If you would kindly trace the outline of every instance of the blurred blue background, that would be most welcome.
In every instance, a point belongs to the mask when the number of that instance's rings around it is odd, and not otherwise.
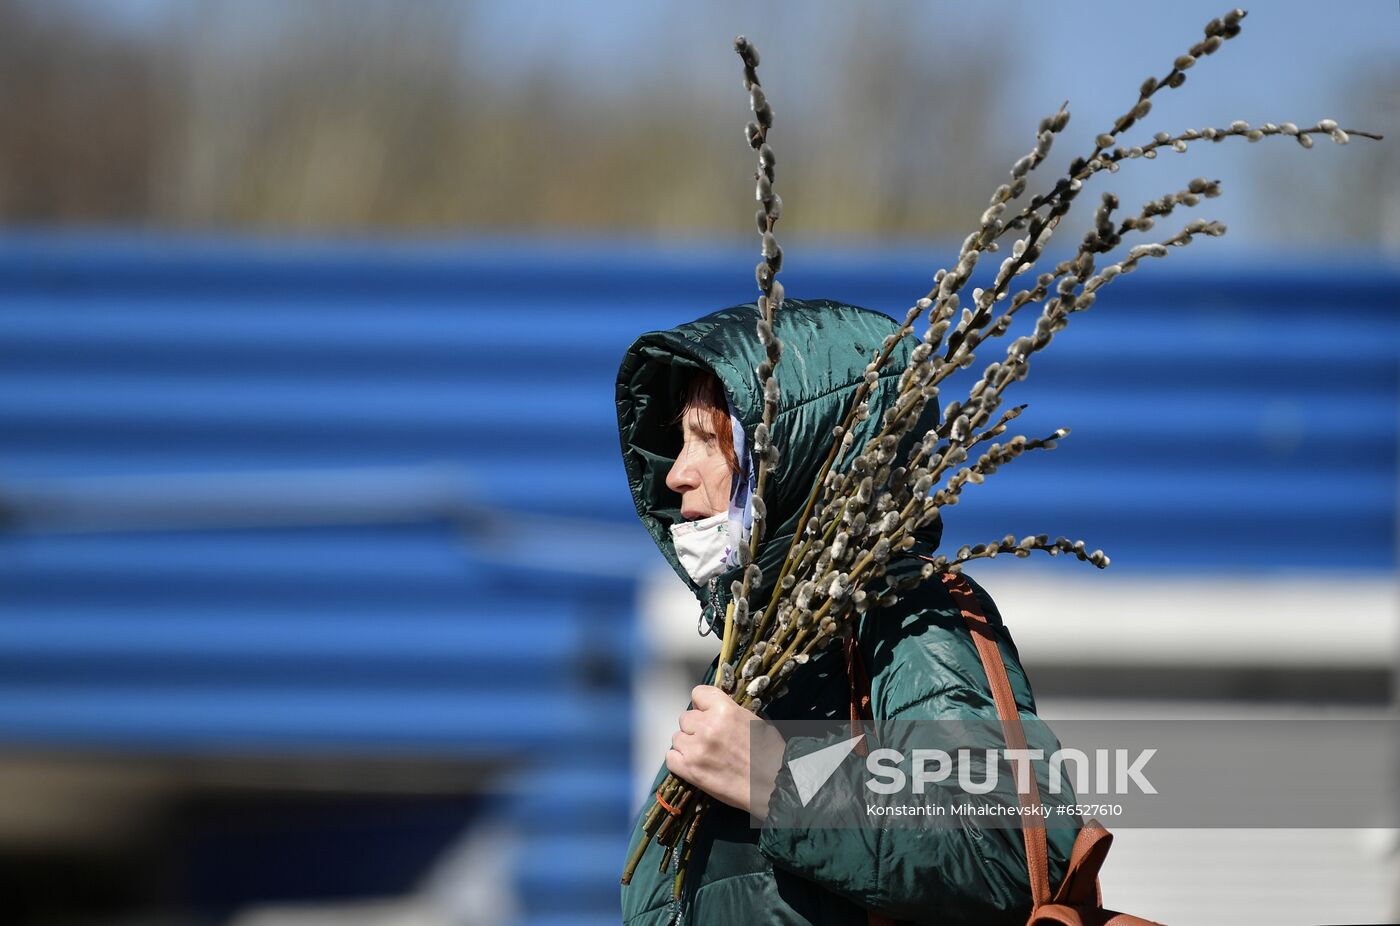
[[[787,292],[899,313],[929,288],[1044,115],[1069,97],[1074,118],[1043,172],[1056,171],[1135,100],[1137,83],[1193,43],[1217,6],[815,4],[798,7],[433,3],[0,0],[0,580],[0,881],[13,924],[616,923],[618,875],[637,794],[638,713],[649,665],[666,656],[642,628],[659,558],[636,523],[620,464],[612,395],[617,363],[633,338],[754,297],[750,153],[741,140],[746,105],[729,42],[738,31],[755,39],[775,110]],[[1047,351],[1018,392],[1025,434],[1073,429],[1059,449],[1010,467],[944,514],[950,546],[1036,531],[1082,538],[1110,553],[1128,622],[1137,589],[1209,577],[1245,590],[1301,580],[1394,597],[1400,405],[1400,204],[1392,141],[1301,149],[1289,140],[1231,141],[1095,179],[1133,207],[1202,175],[1223,179],[1226,195],[1197,209],[1232,229],[1119,281]],[[1398,12],[1386,1],[1333,8],[1273,3],[1153,111],[1150,129],[1334,117],[1347,126],[1395,133]],[[1395,617],[1367,595],[1355,660],[1310,663],[1305,644],[1281,667],[1223,660],[1214,670],[1129,656],[1109,683],[1092,659],[1044,659],[1021,644],[1039,694],[1387,706],[1393,697]],[[1055,581],[1087,564],[1033,560],[985,567],[989,589],[1008,571]]]

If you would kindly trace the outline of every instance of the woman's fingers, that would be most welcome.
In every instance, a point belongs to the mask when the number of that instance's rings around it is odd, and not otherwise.
[[[724,701],[733,701],[722,689],[711,685],[700,685],[693,688],[691,694],[691,699],[696,708],[703,710],[719,707]]]
[[[668,750],[665,756],[665,763],[669,772],[682,778],[689,780],[685,774],[686,768],[683,757],[679,751],[674,748]]]

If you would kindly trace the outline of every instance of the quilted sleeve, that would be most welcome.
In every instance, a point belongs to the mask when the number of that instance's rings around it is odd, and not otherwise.
[[[856,754],[842,762],[817,794],[845,795],[837,807],[822,805],[821,825],[786,825],[791,821],[813,820],[806,800],[816,801],[808,781],[795,781],[792,762],[836,743],[836,738],[793,737],[789,740],[759,840],[759,850],[773,862],[867,908],[913,923],[1025,923],[1031,903],[1021,831],[1013,826],[985,827],[972,822],[892,822],[875,807],[902,803],[898,793],[883,797],[868,790],[872,775],[865,757]],[[941,586],[919,597],[923,605],[865,619],[860,640],[870,673],[877,748],[893,748],[906,755],[921,741],[919,726],[906,721],[946,721],[958,717],[987,729],[1000,729],[989,685],[959,612]],[[1044,748],[1047,754],[1059,746],[1045,725],[1035,723],[1034,702],[1014,645],[996,617],[1002,651],[1032,747]],[[1051,885],[1063,877],[1075,827],[1048,827]],[[1045,803],[1074,802],[1073,794],[1047,795],[1043,761],[1036,766]],[[978,588],[989,617],[996,612],[991,600]]]

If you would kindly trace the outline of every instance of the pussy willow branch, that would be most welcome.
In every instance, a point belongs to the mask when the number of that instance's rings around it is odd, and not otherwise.
[[[1067,310],[1068,306],[1065,297],[1069,296],[1088,273],[1092,272],[1092,263],[1080,266],[1074,281],[1068,287],[1061,287],[1061,294],[1048,308],[1051,319],[1056,315],[1056,310]],[[904,531],[900,530],[891,535],[879,538],[875,546],[876,556],[882,559],[883,555],[887,555],[891,544],[903,545]],[[1203,222],[1198,226],[1188,227],[1169,244],[1182,244],[1190,240],[1191,235],[1207,230]],[[1134,251],[1126,263],[1127,268],[1131,269],[1144,256],[1159,254],[1154,249],[1149,248],[1142,251]],[[966,457],[966,452],[954,447],[952,452],[945,452],[940,461],[950,465]],[[800,629],[797,638],[787,649],[781,650],[781,655],[777,662],[787,668],[783,658],[791,655],[797,645],[805,634]],[[965,439],[969,424],[965,416],[960,419],[954,419],[959,431],[959,440]],[[932,500],[925,499],[923,506],[925,511],[937,510],[937,503],[932,503]],[[840,580],[847,579],[847,574],[842,573],[833,584],[833,598],[838,586],[843,586]],[[923,490],[927,489],[928,479],[926,475],[918,480],[918,489]],[[758,678],[749,685],[757,685],[757,691],[762,692],[764,679]],[[1002,379],[997,391],[1014,378],[1020,378],[1010,375]],[[1078,308],[1085,308],[1092,303],[1092,298],[1087,298],[1081,303],[1077,303]],[[1086,237],[1086,247],[1095,247],[1095,237]],[[994,406],[994,402],[986,402],[984,406],[984,413],[980,417]],[[913,507],[917,500],[911,499],[909,505],[903,513],[907,514]],[[885,530],[889,530],[889,525],[897,522],[885,517]],[[866,558],[861,560],[861,566],[867,565],[872,559]],[[1107,560],[1098,560],[1095,565],[1106,565]],[[1209,233],[1217,233],[1217,227],[1212,226]],[[855,580],[855,571],[848,576],[851,580]],[[1104,221],[1101,213],[1099,223],[1101,227]],[[812,646],[804,647],[803,651],[810,651]],[[830,632],[829,626],[823,626],[823,630]],[[840,551],[836,551],[836,558],[840,559]],[[1025,362],[1025,357],[1021,356],[1018,361]],[[1152,213],[1152,204],[1147,211]],[[827,608],[823,605],[822,611],[825,612]],[[870,441],[873,446],[877,441]],[[882,599],[880,604],[886,604]],[[1015,366],[1015,359],[1011,366]],[[1166,248],[1161,248],[1164,253]],[[923,446],[927,449],[927,443]]]
[[[935,276],[935,286],[909,309],[899,329],[885,340],[882,350],[867,369],[867,382],[861,385],[846,416],[834,436],[842,442],[833,448],[818,480],[818,487],[826,488],[825,477],[835,459],[851,448],[851,428],[859,411],[867,402],[871,373],[876,375],[888,362],[894,345],[913,330],[914,325],[926,310],[930,313],[930,328],[924,339],[926,344],[937,344],[948,329],[958,304],[957,292],[969,277],[982,249],[992,245],[991,236],[998,225],[997,220],[1007,203],[1024,190],[1027,174],[1041,163],[1050,150],[1055,135],[1064,129],[1071,117],[1063,105],[1059,111],[1040,120],[1035,150],[1017,161],[1011,170],[1012,183],[999,186],[992,196],[987,210],[983,213],[979,229],[964,241],[957,264],[952,271],[940,270]],[[902,393],[932,348],[919,348],[900,379]],[[804,536],[810,505],[799,525],[794,541]],[[923,398],[925,402],[937,396],[935,389]]]
[[[1027,303],[1038,302],[1048,294],[1050,286],[1065,276],[1076,264],[1083,253],[1105,253],[1117,246],[1124,235],[1132,231],[1148,231],[1155,223],[1154,217],[1170,214],[1177,205],[1196,206],[1202,197],[1212,198],[1220,194],[1219,181],[1208,181],[1198,178],[1191,181],[1187,189],[1160,198],[1144,205],[1137,216],[1125,220],[1115,230],[1109,222],[1113,210],[1117,208],[1118,198],[1112,193],[1103,194],[1101,205],[1095,214],[1095,228],[1088,231],[1074,258],[1062,261],[1050,272],[1041,274],[1033,288],[1020,290],[1011,297],[1010,305],[991,325],[968,336],[965,348],[970,353],[989,337],[998,337],[1006,333],[1017,311]],[[994,301],[1000,301],[1005,295],[1005,291],[996,293]]]
[[[1006,204],[1024,192],[1026,175],[1043,161],[1053,135],[1066,125],[1069,113],[1063,109],[1042,121],[1036,150],[1018,161],[1012,170],[1013,183],[997,188],[979,229],[965,240],[957,265],[952,271],[940,271],[937,290],[920,303],[930,310],[930,328],[925,341],[937,345],[946,331],[946,324],[957,308],[957,292],[965,282],[981,250],[996,250],[995,238],[1031,223],[1030,232],[1019,241],[998,275],[998,282],[988,293],[973,292],[978,311],[964,310],[963,321],[949,338],[950,345],[960,345],[970,330],[990,322],[989,305],[1004,294],[1004,282],[1038,259],[1050,231],[1067,210],[1066,203],[1078,193],[1084,179],[1102,169],[1116,170],[1119,160],[1155,156],[1154,149],[1169,143],[1178,151],[1197,137],[1217,140],[1238,134],[1255,141],[1272,134],[1293,134],[1304,147],[1311,147],[1311,134],[1326,132],[1338,143],[1345,144],[1350,134],[1379,139],[1374,133],[1339,129],[1334,120],[1323,120],[1311,129],[1301,130],[1291,123],[1265,124],[1256,129],[1241,121],[1226,129],[1191,130],[1175,137],[1160,132],[1146,147],[1104,151],[1120,135],[1150,111],[1150,98],[1163,88],[1174,89],[1185,83],[1186,72],[1198,59],[1216,52],[1223,42],[1239,34],[1244,10],[1234,10],[1206,25],[1205,38],[1176,60],[1165,78],[1150,77],[1140,86],[1138,102],[1115,121],[1112,131],[1096,136],[1096,147],[1089,157],[1075,159],[1068,177],[1062,178],[1051,192],[1033,200],[1024,212],[1004,225],[997,220]],[[913,310],[900,335],[912,329]],[[1051,209],[1043,216],[1036,211],[1047,205]],[[958,353],[951,348],[946,356],[952,360]],[[882,368],[887,356],[875,366]]]
[[[1111,217],[1118,204],[1118,198],[1110,193],[1103,194],[1102,202],[1094,217],[1095,227],[1086,233],[1074,257],[1058,264],[1052,273],[1041,274],[1034,289],[1019,291],[999,318],[990,326],[972,332],[964,343],[959,361],[938,363],[931,379],[935,385],[969,362],[975,356],[972,352],[986,339],[1000,336],[1007,331],[1016,312],[1024,305],[1045,298],[1051,284],[1063,281],[1073,271],[1084,277],[1093,255],[1107,253],[1117,246],[1129,231],[1149,231],[1155,223],[1154,216],[1169,215],[1178,204],[1194,207],[1203,197],[1212,198],[1220,194],[1220,182],[1196,178],[1183,190],[1146,203],[1136,216],[1125,220],[1116,229],[1111,223]],[[938,434],[946,437],[960,407],[959,403],[952,403]],[[983,379],[973,386],[968,399],[975,400],[986,386],[988,377],[985,373]],[[1006,293],[999,289],[992,301],[999,301]],[[1192,236],[1205,227],[1189,226]],[[1021,338],[1012,349],[1025,342]]]
[[[940,556],[930,560],[936,571],[959,572],[963,564],[977,558],[993,558],[1004,553],[1024,558],[1033,550],[1043,550],[1053,557],[1064,552],[1102,568],[1109,564],[1110,558],[1100,550],[1085,552],[1084,541],[1070,541],[1064,537],[1058,537],[1052,542],[1048,540],[1048,535],[1042,534],[1025,537],[1018,541],[1013,535],[1008,535],[999,541],[988,544],[961,547],[953,557]]]
[[[772,233],[781,213],[781,198],[773,191],[776,157],[767,140],[774,116],[757,76],[759,53],[742,35],[733,44],[744,65],[743,81],[755,119],[746,125],[745,138],[758,155],[755,196],[760,205],[756,218],[763,258],[754,270],[760,293],[757,332],[766,355],[756,371],[764,401],[762,421],[755,429],[752,452],[758,466],[752,500],[753,520],[748,544],[739,546],[742,579],[734,583],[726,615],[716,683],[728,693],[734,693],[733,653],[741,638],[751,641],[753,622],[748,610],[751,590],[761,581],[761,570],[754,560],[765,530],[767,517],[764,496],[771,468],[779,462],[779,453],[769,437],[780,396],[773,372],[781,357],[782,345],[775,329],[776,314],[784,299],[782,284],[775,279],[782,266],[782,249]],[[676,850],[675,837],[682,832],[687,833],[672,892],[680,897],[691,843],[710,798],[674,776],[669,774],[657,792],[677,799],[671,804],[681,812],[659,819],[659,802],[654,803],[643,823],[646,834],[668,845],[661,862],[664,870]],[[628,883],[648,840],[643,839],[624,871],[623,884]]]
[[[760,206],[755,218],[761,237],[763,259],[754,270],[761,293],[758,301],[761,317],[756,330],[767,355],[756,371],[764,401],[762,423],[755,428],[754,456],[758,463],[751,532],[747,548],[741,547],[741,565],[745,566],[742,578],[733,589],[730,609],[727,616],[720,666],[728,666],[737,644],[737,637],[753,627],[748,611],[750,590],[761,580],[761,570],[753,562],[766,527],[766,508],[764,494],[771,468],[779,463],[778,450],[769,438],[780,395],[773,371],[781,357],[782,345],[775,331],[776,314],[783,301],[783,287],[775,278],[782,265],[782,250],[773,235],[773,229],[781,214],[781,199],[773,190],[776,157],[767,140],[774,116],[757,77],[758,51],[741,34],[733,44],[744,65],[743,81],[756,119],[746,126],[746,139],[758,155],[755,194]],[[732,694],[733,678],[725,676],[719,679],[720,687]]]
[[[1089,165],[1125,131],[1150,112],[1152,96],[1164,89],[1177,89],[1185,83],[1187,70],[1193,67],[1199,59],[1213,54],[1227,41],[1240,34],[1240,23],[1247,14],[1243,9],[1236,8],[1219,18],[1212,19],[1203,29],[1205,38],[1191,47],[1187,53],[1176,58],[1170,71],[1161,80],[1151,75],[1140,84],[1138,99],[1130,109],[1116,120],[1111,131],[1096,136],[1094,149],[1088,157],[1078,158],[1071,163],[1067,177],[1060,180],[1050,192],[1034,198],[1022,213],[1013,218],[996,237],[1008,230],[1021,228],[1036,210],[1052,203],[1064,194],[1075,180],[1082,181],[1089,176]]]
[[[1010,462],[1021,454],[1034,449],[1055,449],[1058,440],[1069,434],[1069,429],[1061,428],[1045,438],[1030,440],[1019,434],[1005,444],[993,443],[978,459],[973,465],[959,469],[949,480],[947,484],[932,496],[937,507],[956,504],[963,487],[968,483],[981,484],[987,476],[993,474],[1000,466]]]
[[[1215,52],[1227,40],[1239,34],[1241,20],[1248,14],[1243,9],[1236,9],[1206,25],[1204,39],[1174,61],[1172,70],[1163,78],[1148,77],[1140,87],[1139,99],[1132,109],[1117,120],[1112,131],[1097,136],[1095,149],[1088,157],[1078,158],[1071,164],[1068,174],[1050,192],[1034,198],[1023,211],[1007,223],[997,238],[1007,231],[1023,227],[1032,214],[1062,195],[1070,181],[1087,179],[1091,174],[1103,170],[1116,171],[1119,161],[1137,157],[1154,158],[1156,149],[1168,144],[1177,152],[1185,152],[1188,143],[1203,138],[1218,141],[1230,136],[1245,136],[1252,142],[1274,134],[1293,135],[1304,149],[1312,147],[1311,134],[1328,133],[1337,144],[1346,144],[1350,134],[1379,140],[1384,136],[1358,130],[1340,130],[1334,120],[1324,119],[1311,129],[1301,130],[1293,123],[1269,123],[1253,128],[1241,121],[1235,121],[1229,129],[1189,130],[1175,137],[1163,132],[1157,133],[1151,143],[1126,149],[1117,146],[1111,153],[1105,153],[1119,135],[1151,110],[1150,98],[1160,89],[1177,89],[1186,81],[1186,73],[1199,59]]]
[[[735,581],[726,615],[717,682],[729,694],[735,685],[730,661],[741,636],[751,636],[752,620],[748,612],[750,592],[761,580],[761,569],[754,561],[766,527],[765,493],[770,472],[779,461],[778,450],[769,437],[781,393],[772,373],[781,358],[782,344],[776,333],[776,314],[783,301],[783,286],[775,279],[782,266],[782,249],[772,233],[781,213],[781,198],[773,191],[776,157],[767,140],[774,116],[757,76],[758,52],[741,34],[733,44],[744,65],[743,82],[750,95],[750,105],[755,117],[746,127],[746,140],[758,154],[755,197],[761,206],[755,217],[762,243],[762,259],[754,271],[761,294],[757,302],[761,315],[756,331],[766,355],[756,371],[764,401],[762,421],[755,429],[753,455],[757,462],[751,531],[747,546],[740,545],[740,563],[744,568],[741,580]],[[699,794],[690,806],[688,821],[684,812],[677,822],[677,831],[695,832],[709,802],[709,795]],[[682,865],[677,872],[672,893],[680,897],[685,869]],[[658,832],[662,838],[670,836],[670,831]]]
[[[1094,276],[1093,252],[1082,247],[1076,264],[1058,284],[1056,297],[1049,301],[1036,324],[1035,335],[1019,337],[1008,346],[1005,360],[990,364],[970,392],[968,400],[955,407],[950,405],[949,419],[939,431],[947,431],[945,448],[937,464],[930,467],[930,473],[936,482],[949,465],[947,450],[966,443],[954,433],[959,429],[968,432],[977,430],[999,404],[1001,394],[1010,383],[1024,378],[1032,355],[1048,346],[1055,333],[1067,326],[1070,314],[1088,309],[1096,299],[1096,290],[1124,273],[1131,272],[1145,257],[1166,257],[1168,246],[1185,246],[1198,234],[1217,236],[1224,233],[1224,226],[1195,219],[1174,236],[1156,244],[1138,246],[1130,250],[1127,259]],[[1084,292],[1076,296],[1076,291],[1082,287]]]
[[[971,392],[967,403],[951,403],[945,412],[945,420],[935,433],[946,439],[955,427],[967,434],[981,426],[999,402],[1000,391],[1011,381],[1022,378],[1032,343],[1031,339],[1021,338],[1009,349],[1007,363],[991,365]],[[1087,260],[1090,254],[1108,249],[1122,237],[1107,223],[1116,199],[1109,196],[1096,215],[1096,229],[1087,234],[1075,260],[1064,263],[1057,268],[1057,277],[1076,267],[1078,281],[1092,272],[1092,262]],[[1148,203],[1138,218],[1124,222],[1125,226],[1142,227],[1148,223],[1150,214],[1168,212],[1177,201],[1188,202],[1197,195],[1189,190]],[[942,379],[956,369],[957,365],[933,358],[934,380]],[[1065,303],[1065,295],[1073,291],[1072,284],[1047,307],[1047,315],[1053,320]],[[900,425],[899,415],[893,420],[876,440],[887,439]],[[1196,180],[1192,185],[1192,190],[1216,192],[1215,185]],[[1180,239],[1170,243],[1183,243],[1205,227],[1190,226]],[[960,461],[945,449],[939,457],[943,467]],[[928,452],[927,442],[910,461],[914,465]],[[982,435],[968,442],[965,437],[958,441],[965,448],[990,435]],[[990,402],[983,396],[990,382],[996,382]],[[969,419],[961,413],[971,405],[977,413]],[[1022,300],[1006,311],[1007,317],[1028,300]],[[1043,280],[1036,291],[1043,291],[1051,280]],[[1038,350],[1049,343],[1048,335],[1034,349]],[[941,467],[932,471],[935,478],[943,472]],[[926,362],[927,352],[915,358]],[[1005,325],[998,325],[995,330],[1004,330]],[[1005,418],[996,427],[1004,427]],[[1083,307],[1093,302],[1090,298]]]
[[[834,638],[837,629],[827,614],[864,578],[863,571],[879,574],[880,565],[896,545],[902,546],[911,529],[899,526],[912,514],[915,528],[930,519],[950,496],[929,498],[923,494],[948,468],[966,459],[965,445],[973,429],[993,411],[1006,384],[1023,377],[1029,355],[1049,344],[1053,332],[1065,326],[1069,312],[1086,309],[1093,303],[1092,290],[1085,296],[1074,297],[1077,289],[1087,284],[1094,265],[1081,261],[1071,279],[1062,282],[1058,295],[1046,305],[1037,339],[1019,339],[1009,351],[1007,362],[990,366],[981,384],[993,383],[981,399],[961,405],[963,411],[973,404],[972,415],[949,410],[951,443],[934,454],[927,471],[919,476],[915,491],[898,514],[886,512],[871,550],[860,558],[849,573],[836,573],[826,600],[814,613],[810,621],[798,619],[798,631],[787,648],[776,647],[777,660],[760,660],[760,667],[783,666],[794,652],[810,652],[811,645],[798,649],[813,622],[820,628],[810,644],[822,645],[820,637]],[[1135,248],[1113,274],[1095,278],[1094,290],[1147,257],[1165,255],[1167,246],[1160,244]],[[832,573],[831,562],[840,562],[850,542],[842,543],[840,534],[829,551],[830,561],[818,560],[816,588],[820,589]],[[1171,244],[1185,244],[1197,233],[1217,233],[1224,228],[1206,223],[1193,224],[1167,242]],[[746,693],[757,703],[769,680],[762,675],[753,678]],[[869,502],[868,480],[863,480],[857,498],[857,508]],[[811,586],[805,583],[798,591],[797,608],[804,610],[803,594],[811,601]],[[995,463],[1006,462],[1020,453],[995,455]],[[987,462],[979,462],[971,471],[986,471]],[[915,454],[927,452],[928,440]],[[1106,566],[1105,559],[1093,563]]]

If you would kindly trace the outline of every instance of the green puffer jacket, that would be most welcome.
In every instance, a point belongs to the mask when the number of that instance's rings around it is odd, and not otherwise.
[[[650,845],[621,897],[625,926],[675,923],[865,925],[870,908],[902,921],[931,924],[1024,924],[1031,903],[1021,831],[1011,828],[946,827],[799,830],[751,827],[747,813],[713,801],[697,836],[680,904],[672,902],[672,875],[658,871],[662,847]],[[698,588],[675,557],[668,528],[681,520],[678,497],[664,483],[681,443],[674,419],[682,385],[693,371],[705,368],[720,377],[748,434],[763,417],[755,370],[765,355],[755,333],[756,305],[731,307],[668,331],[646,333],[628,349],[616,384],[620,435],[626,472],[640,519],[676,572],[695,592],[712,627],[720,627],[736,569]],[[831,302],[787,299],[776,321],[785,350],[775,372],[782,395],[773,434],[782,457],[765,494],[770,525],[756,558],[768,583],[777,575],[836,425],[845,414],[873,351],[899,326],[884,314]],[[931,719],[973,715],[996,720],[994,700],[970,635],[943,584],[935,579],[923,583],[891,608],[870,610],[858,624],[857,636],[870,676],[874,719]],[[794,675],[785,694],[762,711],[771,719],[838,719],[850,717],[847,675],[840,647],[831,647]],[[907,336],[874,390],[869,418],[856,431],[857,447],[874,434],[898,387],[898,375],[917,340]],[[973,584],[988,616],[996,626],[1015,697],[1024,718],[1035,713],[1034,699],[1014,646],[986,592]],[[1048,827],[1051,887],[1062,880],[1076,828]],[[771,799],[770,822],[798,800],[787,763],[793,754],[791,741]],[[933,526],[910,553],[930,554],[938,544],[941,525]],[[916,570],[923,562],[909,554],[890,560],[890,572]],[[640,818],[634,823],[628,854],[641,839]],[[937,419],[930,407],[919,435]],[[650,790],[667,775],[663,761]],[[771,588],[761,588],[754,601],[766,601]],[[698,684],[712,683],[714,663]]]

